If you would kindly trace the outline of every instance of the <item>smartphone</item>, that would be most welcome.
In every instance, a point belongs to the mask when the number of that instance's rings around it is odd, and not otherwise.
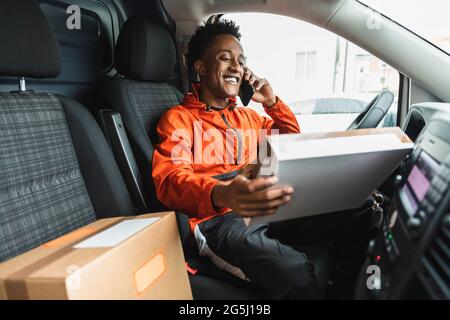
[[[252,98],[254,93],[254,89],[250,84],[248,80],[242,80],[239,93],[239,96],[244,106],[247,106]]]

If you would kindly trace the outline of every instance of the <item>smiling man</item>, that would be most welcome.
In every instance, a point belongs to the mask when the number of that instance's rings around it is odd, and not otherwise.
[[[255,153],[248,150],[243,133],[250,129],[258,133],[265,130],[276,130],[281,133],[296,133],[301,132],[295,116],[283,102],[275,96],[271,87],[267,80],[258,78],[246,67],[243,49],[239,41],[240,35],[236,26],[231,22],[227,21],[200,27],[192,39],[189,46],[190,57],[200,78],[200,83],[193,83],[193,92],[186,94],[182,105],[173,107],[162,116],[157,128],[161,143],[157,146],[153,161],[153,174],[159,199],[167,206],[192,215],[191,224],[193,228],[200,222],[232,210],[244,216],[250,216],[273,213],[277,207],[289,201],[292,190],[286,187],[273,189],[266,199],[262,199],[264,192],[254,192],[274,184],[276,178],[261,178],[251,181],[242,175],[235,175],[247,164],[254,160]],[[195,129],[201,133],[214,131],[215,139],[213,145],[220,149],[223,142],[228,153],[233,152],[233,161],[227,161],[225,154],[221,161],[194,161],[193,156],[196,150],[204,150],[209,144],[201,138],[196,140]],[[250,108],[237,107],[236,100],[242,80],[247,80],[256,90],[252,100],[262,103],[270,118],[262,116]],[[181,146],[184,152],[181,157],[177,157],[174,151]],[[227,182],[220,182],[226,177],[230,178],[236,176]],[[233,134],[232,144],[230,149],[230,133]],[[247,195],[242,188],[249,189]]]
[[[329,229],[321,227],[321,231],[309,230],[314,225],[306,221],[293,229],[277,226],[261,225],[247,226],[243,218],[274,213],[279,207],[289,202],[294,191],[291,187],[277,185],[277,177],[260,177],[253,179],[242,173],[242,169],[254,160],[256,154],[246,142],[249,135],[244,132],[289,133],[299,133],[300,129],[295,116],[274,92],[268,81],[258,77],[245,65],[244,51],[239,41],[240,37],[239,29],[232,21],[220,21],[199,27],[189,43],[190,60],[201,81],[193,84],[193,91],[185,95],[182,105],[174,106],[163,115],[157,127],[160,142],[156,147],[153,159],[153,177],[158,198],[167,207],[189,215],[192,232],[201,255],[209,256],[218,267],[254,284],[266,298],[322,298],[324,289],[320,274],[305,254],[288,245],[292,238],[307,239],[309,234],[314,233],[314,241],[328,241]],[[242,81],[249,81],[255,91],[252,100],[262,104],[268,117],[263,116],[251,109],[237,106],[236,100]],[[202,155],[200,162],[196,156],[199,151]],[[334,221],[329,226],[341,225]]]

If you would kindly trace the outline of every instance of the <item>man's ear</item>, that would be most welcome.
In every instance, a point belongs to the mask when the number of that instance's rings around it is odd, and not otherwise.
[[[200,60],[196,60],[194,64],[194,68],[197,74],[201,77],[206,75],[206,68],[204,62]]]

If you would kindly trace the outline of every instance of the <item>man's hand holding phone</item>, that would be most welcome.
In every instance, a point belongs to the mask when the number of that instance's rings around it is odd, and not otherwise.
[[[267,177],[258,177],[254,179],[249,179],[243,175],[238,175],[230,182],[217,184],[214,188],[212,194],[212,200],[215,206],[229,208],[243,217],[253,217],[274,214],[279,207],[289,202],[293,193],[293,188],[289,186],[284,186],[276,185],[279,179],[275,176]]]
[[[276,96],[274,95],[272,87],[266,79],[257,77],[248,67],[244,66],[244,76],[242,80],[241,89],[241,94],[245,95],[249,94],[247,89],[246,91],[244,82],[247,81],[250,86],[254,88],[254,92],[252,96],[251,99],[256,102],[261,103],[266,107],[271,108],[277,101]]]

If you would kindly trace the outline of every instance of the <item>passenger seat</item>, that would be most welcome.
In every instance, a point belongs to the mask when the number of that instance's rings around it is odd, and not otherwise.
[[[21,79],[18,92],[0,92],[0,262],[5,261],[48,241],[87,224],[98,218],[134,214],[134,209],[124,182],[120,174],[112,153],[102,132],[92,115],[80,104],[68,98],[50,93],[25,90],[25,77],[38,78],[49,78],[57,76],[60,70],[60,56],[58,44],[46,18],[34,0],[1,0],[0,5],[0,75],[17,77]]]

